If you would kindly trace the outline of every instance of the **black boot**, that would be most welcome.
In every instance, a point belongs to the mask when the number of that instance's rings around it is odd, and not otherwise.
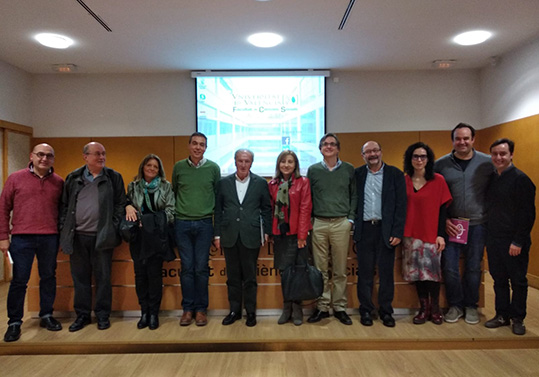
[[[287,323],[290,319],[292,314],[292,302],[290,301],[285,301],[283,307],[283,311],[279,319],[278,320],[278,324],[283,324]]]
[[[158,328],[159,326],[159,318],[157,314],[152,314],[150,315],[149,324],[149,328],[150,330],[154,330]]]
[[[148,315],[146,312],[142,312],[141,318],[140,319],[137,324],[137,328],[140,329],[142,329],[148,327]]]

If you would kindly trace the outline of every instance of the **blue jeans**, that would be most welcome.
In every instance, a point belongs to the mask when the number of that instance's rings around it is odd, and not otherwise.
[[[209,268],[208,264],[209,258],[209,253],[213,237],[213,226],[211,217],[200,220],[175,220],[175,236],[181,261],[181,269],[180,280],[182,291],[182,306],[184,311],[206,312],[209,299],[208,294]]]
[[[53,306],[56,295],[56,275],[58,244],[58,235],[12,235],[11,242],[9,250],[13,260],[13,278],[10,285],[7,302],[7,308],[9,320],[7,324],[22,324],[22,320],[24,313],[24,306],[25,296],[35,255],[37,258],[38,266],[38,270],[40,278],[40,309],[39,316],[44,317],[51,316],[53,312]]]
[[[442,265],[446,292],[446,296],[449,306],[456,306],[461,308],[468,307],[477,308],[477,304],[479,299],[479,290],[481,279],[481,263],[483,256],[486,238],[486,229],[483,224],[475,225],[469,227],[468,238],[468,243],[465,245],[452,242],[448,242],[446,249],[442,253]],[[465,260],[464,272],[461,279],[459,267],[459,261],[461,253],[464,254]]]

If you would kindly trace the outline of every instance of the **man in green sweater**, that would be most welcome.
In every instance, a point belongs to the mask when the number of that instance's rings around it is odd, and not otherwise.
[[[195,320],[196,326],[204,326],[208,323],[206,313],[209,301],[208,292],[209,268],[208,264],[210,247],[213,239],[213,216],[217,184],[220,179],[220,167],[214,162],[203,157],[207,147],[207,137],[199,132],[194,132],[189,139],[189,157],[176,163],[173,170],[172,181],[173,190],[175,194],[175,236],[181,259],[181,270],[180,279],[182,291],[182,302],[183,312],[180,322],[180,326],[188,326]]]
[[[309,318],[307,322],[314,323],[329,317],[330,304],[332,303],[334,315],[342,324],[351,325],[352,321],[345,311],[347,306],[347,294],[346,287],[347,277],[346,272],[350,233],[354,221],[357,204],[356,186],[354,178],[354,167],[350,163],[341,161],[338,157],[340,149],[340,142],[335,134],[329,133],[322,137],[318,145],[324,160],[309,167],[307,177],[310,179],[313,205],[313,216],[312,247],[315,266],[321,271],[324,279],[324,290],[322,296],[318,299],[317,308]],[[332,268],[332,288],[329,284],[329,273],[330,257]]]

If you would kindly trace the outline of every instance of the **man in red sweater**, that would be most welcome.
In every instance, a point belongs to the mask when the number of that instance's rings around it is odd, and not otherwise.
[[[37,144],[32,151],[28,167],[11,174],[6,181],[0,197],[0,248],[7,258],[8,250],[13,262],[13,275],[7,299],[8,327],[3,340],[10,343],[20,338],[26,290],[34,258],[37,257],[40,280],[40,326],[52,331],[62,330],[61,324],[52,316],[56,290],[56,273],[58,246],[58,217],[59,203],[64,181],[61,177],[54,173],[52,166],[55,158],[53,148],[47,144]],[[12,229],[10,229],[10,213]]]

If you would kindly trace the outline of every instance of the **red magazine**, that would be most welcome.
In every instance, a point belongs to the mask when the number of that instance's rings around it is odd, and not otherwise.
[[[467,244],[468,233],[469,227],[469,220],[467,219],[454,218],[450,220],[453,224],[457,226],[458,230],[458,234],[455,236],[449,236],[449,241],[452,242],[463,244]]]

